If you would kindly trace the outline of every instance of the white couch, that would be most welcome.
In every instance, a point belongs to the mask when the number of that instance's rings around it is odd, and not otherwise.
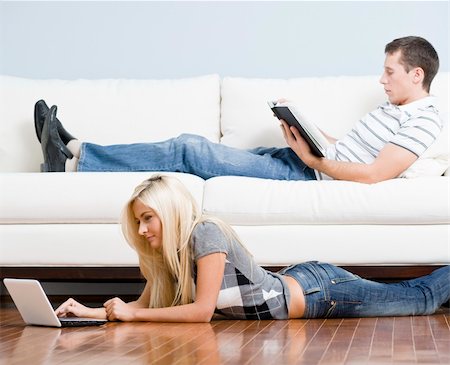
[[[285,145],[278,124],[265,102],[284,96],[299,103],[306,114],[331,135],[342,136],[359,118],[386,99],[377,76],[280,79],[249,79],[209,75],[195,78],[172,80],[34,80],[5,76],[0,76],[0,267],[121,267],[138,266],[137,256],[122,238],[118,220],[122,206],[136,185],[153,173],[39,173],[42,154],[34,132],[33,115],[34,102],[43,97],[49,105],[58,104],[58,117],[69,131],[81,140],[104,144],[157,141],[187,133],[199,134],[213,141],[241,148]],[[280,266],[307,260],[320,260],[342,265],[435,265],[450,263],[449,232],[449,176],[433,176],[393,180],[371,185],[339,181],[279,181],[240,177],[221,177],[205,180],[193,175],[174,173],[186,184],[206,213],[214,214],[231,223],[260,264],[268,266]],[[442,137],[416,166],[434,175],[443,173],[442,163],[448,161],[448,131]],[[444,120],[448,123],[449,73],[439,73],[432,86],[432,93],[439,97],[439,106]]]

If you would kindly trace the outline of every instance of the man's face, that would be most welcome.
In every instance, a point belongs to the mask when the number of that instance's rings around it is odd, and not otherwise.
[[[401,55],[401,51],[396,52],[391,54],[387,54],[384,65],[384,71],[380,79],[380,83],[382,84],[390,102],[396,105],[401,105],[406,104],[412,101],[413,95],[417,87],[417,84],[414,79],[415,70],[413,67],[408,73],[405,69],[405,66],[400,63]]]

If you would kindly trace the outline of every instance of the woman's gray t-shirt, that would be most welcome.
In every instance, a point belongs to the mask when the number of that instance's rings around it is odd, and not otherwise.
[[[211,222],[204,222],[199,224],[194,228],[191,238],[194,261],[194,280],[196,276],[196,263],[199,258],[211,254],[220,252],[226,254],[224,275],[216,307],[216,312],[232,319],[288,319],[289,289],[279,274],[270,272],[257,265],[254,260],[239,242],[230,242],[217,225]]]

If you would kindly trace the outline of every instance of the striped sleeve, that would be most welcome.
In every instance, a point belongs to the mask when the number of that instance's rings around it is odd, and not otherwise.
[[[419,157],[435,142],[442,129],[442,122],[437,114],[432,111],[424,111],[419,115],[413,116],[404,122],[394,137],[389,142],[404,148],[410,151]]]

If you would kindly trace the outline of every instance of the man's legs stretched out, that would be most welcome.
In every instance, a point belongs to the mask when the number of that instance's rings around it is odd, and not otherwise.
[[[262,148],[251,150],[243,150],[212,142],[205,138],[197,135],[183,134],[179,137],[156,143],[142,143],[122,145],[101,146],[85,142],[81,146],[81,153],[78,165],[78,171],[169,171],[190,173],[206,179],[217,176],[231,175],[286,180],[310,180],[315,179],[314,171],[305,166],[299,158],[288,148]]]
[[[314,171],[305,165],[290,148],[258,148],[250,150],[243,150],[212,142],[205,138],[197,135],[183,134],[178,137],[162,142],[101,146],[89,143],[81,143],[68,133],[56,117],[56,108],[52,107],[53,113],[42,110],[35,115],[35,124],[38,140],[42,136],[42,148],[44,156],[46,171],[84,171],[169,171],[191,173],[206,179],[216,176],[232,175],[284,180],[315,180]]]

